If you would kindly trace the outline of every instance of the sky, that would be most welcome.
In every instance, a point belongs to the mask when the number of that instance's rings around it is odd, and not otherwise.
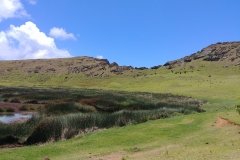
[[[102,59],[108,59],[110,63],[116,62],[120,65],[130,65],[134,67],[151,67],[157,65],[162,65],[171,60],[175,60],[194,53],[211,44],[219,42],[236,41],[240,41],[240,0],[145,0],[41,0],[0,0],[0,60],[36,59],[53,58],[60,58],[80,56],[88,56]]]

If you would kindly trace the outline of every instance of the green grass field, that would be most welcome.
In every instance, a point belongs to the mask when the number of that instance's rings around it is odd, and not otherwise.
[[[114,128],[86,134],[73,139],[33,146],[29,146],[20,148],[4,149],[0,149],[0,160],[7,160],[15,159],[24,160],[42,159],[48,156],[51,160],[80,159],[110,159],[127,159],[184,159],[240,159],[240,130],[239,126],[231,126],[225,125],[217,128],[214,124],[217,120],[219,115],[233,122],[240,124],[240,117],[235,109],[235,105],[240,104],[240,91],[239,86],[240,72],[239,67],[220,68],[222,66],[213,66],[208,62],[204,62],[205,67],[202,67],[194,68],[193,72],[189,69],[185,69],[186,73],[184,73],[184,69],[180,67],[173,70],[173,74],[170,70],[163,68],[156,70],[136,71],[120,76],[112,76],[108,78],[91,78],[78,76],[72,77],[65,81],[63,76],[59,76],[51,77],[45,81],[33,83],[33,80],[38,77],[25,77],[25,81],[11,75],[0,80],[2,86],[16,86],[55,87],[90,88],[110,90],[120,90],[132,92],[141,92],[170,93],[189,96],[210,102],[202,107],[206,110],[206,112],[180,116],[164,119],[148,121],[141,124]],[[140,76],[132,77],[137,74]],[[174,72],[182,72],[177,74]]]

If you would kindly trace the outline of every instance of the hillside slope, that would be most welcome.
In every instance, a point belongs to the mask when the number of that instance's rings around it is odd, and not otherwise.
[[[100,59],[84,56],[82,57],[65,58],[53,59],[44,59],[24,60],[0,61],[0,75],[3,76],[8,75],[11,73],[18,73],[32,75],[37,74],[58,75],[67,75],[67,74],[79,76],[79,75],[89,77],[107,77],[117,75],[121,75],[138,70],[147,70],[147,67],[134,68],[131,66],[120,66],[115,62],[111,63],[106,59]],[[227,42],[221,43],[213,44],[193,54],[174,61],[170,61],[164,64],[165,68],[170,69],[183,66],[190,64],[193,66],[200,65],[199,62],[210,62],[226,67],[240,65],[240,42]],[[149,68],[152,69],[158,69],[163,66],[160,65]]]
[[[107,77],[110,75],[115,74],[117,75],[122,74],[123,71],[133,69],[131,66],[118,66],[118,64],[114,62],[115,63],[110,64],[108,60],[104,59],[100,59],[89,57],[83,56],[85,57],[62,58],[56,59],[44,59],[24,60],[2,61],[0,61],[1,68],[0,69],[0,74],[3,75],[16,71],[25,74],[45,74],[58,75],[73,74],[85,76],[90,77],[88,76],[95,77]]]
[[[115,62],[111,63],[105,59],[98,59],[90,57],[76,57],[70,58],[48,59],[21,60],[5,61],[0,61],[0,85],[7,86],[24,86],[47,87],[80,87],[110,89],[117,89],[132,88],[140,90],[145,87],[150,87],[149,89],[154,86],[157,93],[162,86],[161,90],[166,87],[171,88],[170,83],[174,85],[176,79],[181,75],[183,79],[190,80],[189,75],[194,76],[197,81],[193,83],[198,85],[201,78],[197,78],[197,76],[204,75],[210,76],[215,75],[240,75],[240,42],[227,42],[222,43],[213,44],[192,55],[184,57],[178,60],[171,61],[163,65],[154,66],[149,69],[145,67],[135,68],[131,66],[120,66]],[[189,82],[185,86],[186,80],[181,85],[185,88],[190,85]],[[223,80],[227,78],[222,77]]]

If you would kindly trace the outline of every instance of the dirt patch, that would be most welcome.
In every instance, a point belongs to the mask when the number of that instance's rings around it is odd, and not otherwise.
[[[220,116],[218,116],[218,118],[214,125],[217,127],[230,126],[236,126],[234,125],[239,126],[240,126],[240,124],[235,123],[230,121],[227,119],[223,118]]]

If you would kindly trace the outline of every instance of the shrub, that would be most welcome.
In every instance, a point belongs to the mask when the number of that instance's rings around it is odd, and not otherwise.
[[[37,110],[37,108],[33,106],[31,106],[30,105],[29,110]]]
[[[0,145],[9,144],[17,143],[19,140],[19,139],[13,136],[9,136],[11,135],[4,137],[5,138],[0,138]]]
[[[9,102],[16,103],[21,103],[19,99],[15,98],[13,99]]]
[[[2,97],[7,98],[5,99],[15,96],[13,94],[9,93],[2,95]]]
[[[21,111],[28,111],[28,106],[22,106],[18,109]]]
[[[36,108],[37,107],[24,105],[20,107],[19,110],[22,111],[36,110]]]
[[[33,128],[31,128],[27,125],[24,124],[26,123],[10,123],[8,124],[0,123],[0,145],[5,143],[9,144],[11,142],[9,138],[7,137],[15,137],[16,139],[16,141],[12,141],[12,143],[17,143],[15,142],[19,140],[24,141],[27,135],[29,135],[32,129]]]
[[[240,116],[240,104],[236,105],[236,110],[239,114]]]
[[[12,108],[8,107],[7,109],[6,107],[6,112],[14,112],[15,111],[14,108]]]
[[[4,109],[2,108],[0,108],[0,112],[4,112]]]
[[[34,99],[35,100],[31,100],[27,101],[27,103],[38,104],[38,101]]]

